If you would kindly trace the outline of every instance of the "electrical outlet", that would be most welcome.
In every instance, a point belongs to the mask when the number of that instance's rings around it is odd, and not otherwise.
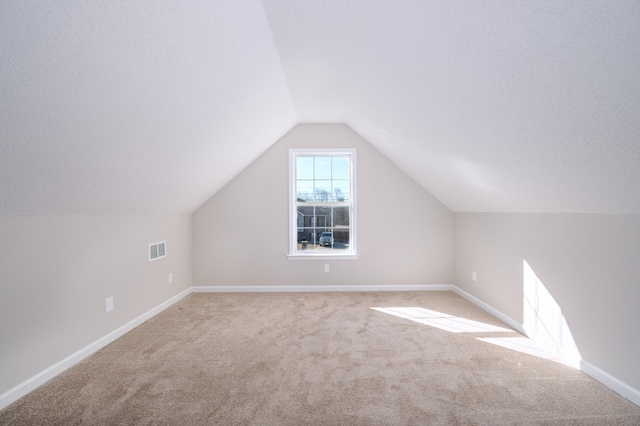
[[[106,299],[105,303],[105,307],[106,313],[107,313],[111,312],[114,308],[114,298],[112,297],[110,297]]]
[[[324,272],[326,273],[330,272],[330,269],[329,264],[324,264]]]
[[[173,283],[173,274],[171,273],[169,273],[168,278],[168,282],[169,284]]]
[[[477,275],[476,271],[472,271],[472,281],[477,282]]]

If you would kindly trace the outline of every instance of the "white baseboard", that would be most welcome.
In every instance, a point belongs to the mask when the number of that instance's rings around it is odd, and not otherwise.
[[[520,333],[526,336],[525,329],[524,331],[523,325],[479,299],[454,285],[453,291],[464,298],[487,312],[511,327]]]
[[[630,401],[636,405],[640,406],[640,391],[625,383],[599,368],[582,359],[578,367],[572,364],[570,366],[578,368],[583,372],[612,390]],[[458,288],[456,285],[453,291],[500,320],[522,334],[526,336],[523,325],[467,292]]]
[[[12,388],[0,395],[0,410],[21,398],[53,378],[125,334],[183,298],[192,293],[192,289],[188,288],[175,296],[155,307],[131,321],[93,342],[48,368]]]
[[[584,360],[581,360],[580,365],[580,370],[630,401],[636,405],[640,406],[640,390],[634,388],[606,372]]]
[[[364,292],[387,291],[453,291],[455,286],[448,284],[437,284],[433,285],[325,285],[295,286],[196,286],[192,287],[194,293],[227,292],[227,293],[236,292]]]

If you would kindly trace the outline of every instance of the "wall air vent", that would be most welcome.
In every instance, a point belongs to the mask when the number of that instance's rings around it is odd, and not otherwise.
[[[149,244],[149,248],[148,252],[149,256],[149,262],[157,260],[166,257],[166,241]]]

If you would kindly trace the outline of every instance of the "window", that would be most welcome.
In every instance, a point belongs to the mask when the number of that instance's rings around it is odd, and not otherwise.
[[[355,149],[290,149],[289,155],[290,177],[290,242],[289,259],[315,257],[356,258],[356,166]]]

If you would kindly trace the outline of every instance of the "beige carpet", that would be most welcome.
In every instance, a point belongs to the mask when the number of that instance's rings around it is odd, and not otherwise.
[[[0,425],[392,425],[640,425],[640,408],[584,374],[565,365],[488,343],[477,338],[517,338],[519,334],[451,292],[331,293],[193,294],[0,412]]]

